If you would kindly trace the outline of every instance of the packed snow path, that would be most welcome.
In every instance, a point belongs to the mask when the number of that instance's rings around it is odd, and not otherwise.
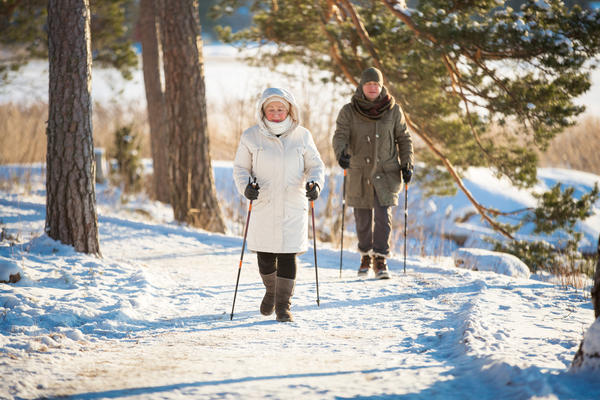
[[[52,306],[39,306],[57,319],[68,317],[70,306],[88,309],[80,314],[82,338],[72,334],[19,335],[17,331],[0,351],[0,369],[4,382],[0,397],[29,398],[67,396],[74,399],[265,398],[337,399],[350,398],[391,398],[520,399],[538,396],[545,398],[594,398],[600,387],[590,376],[566,372],[584,332],[594,317],[588,297],[583,293],[536,281],[454,268],[448,259],[409,258],[406,276],[398,259],[389,261],[394,277],[387,281],[355,278],[356,253],[346,252],[343,278],[339,278],[339,252],[319,248],[319,289],[321,305],[317,308],[312,248],[301,257],[293,305],[294,323],[280,323],[257,312],[263,292],[253,252],[245,254],[233,321],[230,316],[241,246],[241,238],[207,234],[174,225],[156,225],[113,217],[100,217],[103,260],[68,252],[45,237],[35,240],[28,252],[19,254],[25,264],[45,262],[35,271],[29,268],[29,284],[15,286],[13,295],[39,299],[30,303],[51,302]],[[59,270],[67,282],[48,289]],[[33,210],[29,215],[42,212],[34,203],[25,204]],[[3,200],[4,211],[16,204]],[[83,317],[94,313],[94,302],[101,303],[93,317]]]

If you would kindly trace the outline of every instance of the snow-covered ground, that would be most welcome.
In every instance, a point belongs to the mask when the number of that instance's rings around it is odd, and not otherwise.
[[[339,274],[339,250],[325,243],[318,246],[319,307],[312,247],[300,257],[296,290],[292,301],[293,323],[279,323],[257,311],[263,294],[254,253],[245,253],[233,321],[230,317],[242,242],[241,236],[213,234],[173,223],[170,208],[140,198],[123,205],[118,191],[101,184],[97,190],[102,259],[83,255],[42,235],[45,211],[44,184],[40,166],[29,167],[0,167],[2,177],[30,171],[28,182],[0,191],[0,231],[20,241],[16,246],[0,241],[0,264],[18,265],[24,277],[18,284],[0,284],[0,398],[143,399],[258,399],[269,398],[338,399],[361,398],[386,399],[596,399],[600,389],[596,371],[572,372],[568,370],[582,337],[594,319],[588,287],[581,291],[535,279],[457,268],[450,257],[417,256],[418,251],[410,251],[405,275],[401,256],[391,259],[392,280],[357,279],[355,271],[359,256],[351,247],[345,251],[342,278]],[[230,164],[215,163],[215,175],[220,196],[228,196]],[[490,187],[487,175],[473,173],[470,183],[475,187]],[[558,171],[542,170],[542,176],[554,176]],[[498,196],[506,189],[497,184]],[[567,178],[579,181],[575,172]]]
[[[44,235],[45,205],[43,166],[0,166],[0,267],[0,280],[17,270],[23,277],[17,284],[0,284],[0,399],[68,398],[75,399],[264,399],[361,399],[597,399],[600,388],[597,371],[570,372],[569,368],[583,335],[593,320],[588,280],[582,279],[583,290],[552,283],[548,277],[528,276],[517,261],[481,250],[463,250],[456,253],[492,258],[465,261],[465,268],[457,268],[451,256],[458,247],[437,234],[465,238],[465,248],[484,248],[484,237],[493,235],[461,192],[452,197],[424,197],[417,184],[411,185],[409,197],[409,231],[407,271],[403,274],[402,244],[403,208],[396,207],[391,281],[359,280],[355,272],[359,257],[352,244],[353,221],[349,213],[341,278],[338,249],[332,244],[318,243],[319,307],[312,247],[300,257],[297,285],[291,306],[296,322],[283,324],[257,311],[263,294],[254,253],[245,253],[233,321],[230,316],[242,243],[240,227],[247,205],[233,189],[230,162],[212,163],[221,202],[233,211],[228,235],[213,234],[173,223],[171,209],[141,197],[123,203],[119,191],[104,184],[97,187],[100,239],[103,258],[82,255]],[[209,46],[205,49],[207,94],[209,99],[249,98],[267,85],[289,86],[299,99],[317,106],[344,101],[343,88],[321,87],[317,92],[308,82],[309,71],[294,69],[292,78],[260,68],[250,68],[234,58],[230,48]],[[470,169],[464,183],[479,201],[506,212],[536,205],[534,198],[483,169]],[[133,81],[123,82],[117,72],[95,68],[92,81],[94,101],[145,105],[142,74],[136,71]],[[21,70],[12,82],[0,89],[0,103],[47,101],[46,63],[33,63]],[[538,192],[560,182],[577,187],[576,197],[590,190],[600,176],[560,169],[539,169]],[[595,214],[576,228],[585,234],[581,250],[594,251],[600,228],[600,205],[596,205]],[[597,70],[592,91],[580,100],[592,114],[600,112]],[[335,188],[325,187],[315,206],[320,217],[328,196],[340,194],[341,174],[336,170]],[[518,236],[529,239],[533,227],[524,225]],[[328,222],[318,217],[320,227]]]

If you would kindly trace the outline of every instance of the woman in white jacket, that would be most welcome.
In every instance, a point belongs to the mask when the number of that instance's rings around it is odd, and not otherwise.
[[[263,93],[257,105],[257,124],[243,131],[234,161],[233,174],[237,190],[250,200],[254,200],[247,236],[248,249],[256,252],[260,274],[267,290],[260,306],[261,314],[269,315],[276,311],[276,320],[281,321],[292,321],[290,310],[296,275],[296,254],[308,250],[308,201],[317,199],[324,182],[324,165],[310,132],[300,125],[299,110],[293,95],[283,88],[268,88]]]

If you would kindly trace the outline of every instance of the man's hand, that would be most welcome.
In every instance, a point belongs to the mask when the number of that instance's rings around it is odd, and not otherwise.
[[[344,169],[345,169],[349,168],[350,164],[350,155],[349,155],[344,152],[343,151],[338,160],[339,165]]]

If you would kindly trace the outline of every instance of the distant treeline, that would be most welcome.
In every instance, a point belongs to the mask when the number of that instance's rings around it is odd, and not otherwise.
[[[219,25],[227,26],[231,26],[234,32],[247,27],[251,24],[252,19],[252,15],[248,8],[245,7],[235,10],[234,14],[220,18],[216,20],[210,17],[210,8],[219,3],[219,0],[207,0],[199,2],[200,19],[202,28],[202,38],[205,43],[211,43],[218,42],[218,38],[215,32],[215,27]]]

